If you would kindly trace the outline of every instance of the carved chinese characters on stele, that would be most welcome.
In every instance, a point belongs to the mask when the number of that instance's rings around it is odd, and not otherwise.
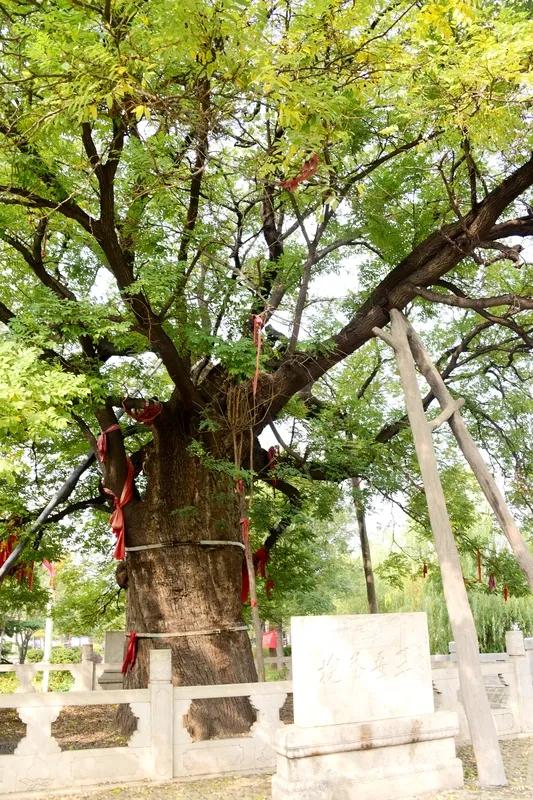
[[[291,624],[295,725],[309,727],[431,714],[434,710],[429,646],[426,615],[422,613],[293,617]]]

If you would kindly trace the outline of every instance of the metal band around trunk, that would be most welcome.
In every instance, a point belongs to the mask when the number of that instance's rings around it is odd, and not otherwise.
[[[150,544],[131,547],[126,547],[126,553],[131,552],[137,552],[161,548],[177,546],[202,546],[206,547],[213,546],[233,546],[238,547],[244,550],[245,548],[243,542],[219,540],[201,540],[199,541],[185,541],[179,542],[157,543]]]
[[[219,634],[228,631],[243,631],[247,630],[247,625],[242,625],[240,626],[236,626],[225,628],[203,629],[204,630],[189,631],[177,633],[136,633],[137,638],[153,638],[160,639],[182,637],[189,636],[208,635]],[[129,634],[125,634],[125,636],[129,636]]]

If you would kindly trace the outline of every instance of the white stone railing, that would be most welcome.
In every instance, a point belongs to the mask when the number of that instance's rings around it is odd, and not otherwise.
[[[3,709],[16,709],[20,720],[26,724],[26,735],[19,742],[13,754],[0,756],[0,798],[16,792],[48,791],[110,783],[124,783],[149,779],[162,781],[181,776],[219,775],[223,773],[271,770],[274,766],[274,754],[271,744],[273,732],[280,726],[279,712],[291,687],[290,682],[280,682],[190,687],[173,687],[171,683],[171,653],[167,650],[153,650],[150,654],[150,680],[148,689],[140,690],[75,691],[67,693],[40,693],[32,692],[0,695],[0,716]],[[62,751],[51,731],[51,726],[65,707],[128,704],[138,721],[136,730],[125,747]],[[233,738],[193,742],[184,726],[184,719],[194,699],[248,697],[257,714],[257,720],[246,735]]]
[[[281,725],[280,710],[292,688],[291,681],[188,687],[173,687],[171,681],[171,653],[166,650],[152,650],[150,656],[150,680],[148,690],[77,690],[66,693],[29,691],[0,695],[0,720],[3,709],[15,709],[20,719],[26,726],[26,733],[11,755],[0,755],[0,797],[16,792],[48,791],[110,783],[123,783],[142,780],[166,780],[175,777],[221,775],[225,773],[270,770],[274,767],[273,734]],[[502,737],[533,732],[533,687],[529,659],[533,650],[530,640],[524,640],[520,631],[511,631],[506,634],[506,653],[491,661],[482,659],[482,669],[498,731]],[[65,707],[128,704],[138,721],[137,728],[126,746],[62,751],[51,731],[51,726]],[[235,738],[193,741],[183,722],[193,701],[247,696],[257,715],[257,720],[247,734]],[[460,724],[459,741],[468,741],[468,730],[461,703],[457,666],[454,655],[433,659],[432,672],[436,710],[458,711]],[[12,666],[34,674],[46,667],[52,671],[64,669],[78,674],[82,665],[53,665],[30,664]],[[92,686],[96,686],[95,677],[110,665],[86,663],[92,666]]]
[[[236,772],[271,770],[275,764],[275,755],[272,747],[273,733],[284,724],[280,720],[280,711],[293,684],[288,681],[262,683],[221,685],[193,687],[174,687],[173,693],[175,729],[174,750],[174,777],[198,776]],[[235,738],[210,740],[194,742],[183,725],[183,718],[188,712],[192,700],[248,697],[257,714],[257,720],[252,726],[248,735]]]
[[[72,686],[66,691],[70,692],[87,691],[92,691],[99,688],[98,681],[105,671],[120,675],[121,664],[96,663],[90,660],[84,660],[80,663],[53,664],[42,662],[35,662],[20,664],[0,664],[0,674],[15,674],[18,681],[13,693],[42,693],[42,686],[34,682],[38,675],[45,672],[52,673],[67,672],[72,676],[73,680]]]
[[[109,782],[123,782],[155,778],[150,733],[151,719],[150,715],[152,687],[146,690],[101,691],[39,694],[35,693],[0,695],[0,715],[4,708],[16,709],[19,717],[26,725],[26,734],[17,745],[13,755],[0,755],[0,797],[16,792],[47,791],[72,787],[88,786]],[[138,720],[137,729],[125,747],[72,751],[62,751],[51,733],[51,725],[58,717],[62,709],[67,706],[80,706],[128,703]]]
[[[39,692],[40,688],[33,683],[39,673],[67,672],[73,677],[73,684],[70,691],[90,691],[94,690],[95,668],[95,663],[88,661],[80,663],[52,664],[41,662],[18,664],[0,665],[0,674],[12,673],[16,675],[18,684],[14,691],[16,693],[32,693]]]
[[[521,631],[511,631],[506,633],[506,653],[483,654],[481,658],[481,667],[490,704],[498,733],[502,737],[528,733],[533,733],[533,673],[530,661],[531,649],[527,650],[528,640],[524,640]],[[448,656],[432,656],[432,672],[435,706],[437,710],[449,710],[458,712],[460,729],[457,741],[461,743],[469,741],[469,731],[461,700],[458,672],[455,653],[453,652]]]

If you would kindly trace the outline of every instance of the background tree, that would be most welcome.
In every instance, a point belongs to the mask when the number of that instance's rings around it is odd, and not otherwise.
[[[69,560],[59,565],[56,579],[55,600],[52,612],[54,627],[58,634],[78,636],[88,635],[101,640],[106,630],[124,630],[124,595],[117,586],[114,576],[114,570],[109,562],[102,562],[94,559],[88,564],[76,564]]]
[[[39,585],[38,576],[35,576],[31,589],[25,578],[19,581],[6,582],[0,586],[0,657],[4,657],[9,663],[13,653],[7,649],[6,639],[14,639],[16,644],[20,663],[24,663],[30,642],[36,631],[42,629],[46,612],[46,606],[48,598],[48,592]]]

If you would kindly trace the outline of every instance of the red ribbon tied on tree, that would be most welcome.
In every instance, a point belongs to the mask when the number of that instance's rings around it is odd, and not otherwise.
[[[269,554],[264,547],[260,547],[253,555],[253,560],[256,575],[266,579],[266,569],[269,558]]]
[[[33,587],[33,579],[34,565],[31,561],[30,563],[22,564],[18,566],[14,566],[9,569],[7,574],[14,577],[20,584],[24,579],[31,591]],[[6,540],[0,542],[0,566],[3,566],[13,552],[18,540],[16,534],[10,534]]]
[[[290,192],[294,192],[298,185],[313,176],[316,172],[318,167],[319,159],[318,155],[315,152],[309,159],[305,161],[299,173],[295,176],[287,180],[281,181],[281,187]]]
[[[128,643],[121,670],[123,675],[132,670],[135,664],[137,655],[137,648],[138,638],[136,632],[133,631],[128,634]]]
[[[43,568],[44,568],[48,571],[50,578],[50,587],[55,589],[55,579],[57,571],[56,566],[45,558],[42,563]]]
[[[17,541],[17,535],[11,534],[8,538],[0,543],[0,566],[2,566],[7,560],[11,554],[14,548]]]
[[[269,554],[265,547],[261,547],[253,554],[252,558],[255,575],[266,579],[266,570],[269,559]],[[249,578],[246,560],[243,558],[242,569],[241,603],[246,603],[249,597]],[[274,586],[274,581],[268,580],[265,586],[267,597],[269,600]]]
[[[114,510],[110,518],[110,523],[116,538],[116,544],[114,552],[114,558],[118,560],[124,560],[125,556],[125,520],[123,508],[131,501],[133,494],[133,488],[134,468],[133,464],[129,458],[127,458],[127,472],[126,479],[119,499],[111,490],[105,488],[104,490],[107,494],[113,497],[114,505]]]
[[[157,417],[161,414],[163,407],[161,403],[157,401],[153,402],[145,401],[145,407],[140,409],[134,408],[128,409],[124,403],[123,405],[124,411],[132,418],[136,421],[147,426],[152,425]]]
[[[18,567],[14,573],[18,582],[21,583],[24,579],[26,582],[29,590],[31,591],[33,587],[34,571],[34,564],[32,561],[31,563],[25,564]]]
[[[42,563],[43,567],[48,571],[51,578],[55,576],[57,571],[55,565],[47,560],[48,559],[44,559]]]
[[[109,433],[120,430],[120,426],[117,424],[113,424],[108,428],[100,433],[97,439],[97,456],[102,464],[106,459],[108,447],[107,436]]]
[[[241,531],[242,538],[244,544],[247,544],[249,539],[250,521],[248,517],[240,519]]]

